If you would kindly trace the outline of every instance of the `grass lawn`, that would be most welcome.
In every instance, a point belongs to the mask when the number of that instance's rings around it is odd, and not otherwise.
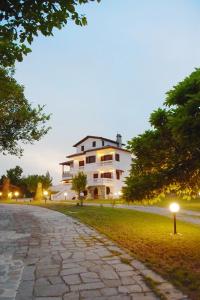
[[[79,219],[81,221],[95,228],[100,232],[106,235],[120,245],[131,252],[134,257],[145,263],[152,269],[166,278],[179,288],[189,295],[191,299],[197,300],[200,299],[200,227],[191,224],[178,221],[177,227],[179,234],[175,236],[172,234],[173,226],[172,222],[169,218],[157,215],[124,209],[119,209],[103,207],[95,207],[87,206],[83,207],[68,205],[61,203],[37,203],[33,202],[32,204],[39,205],[55,210]]]
[[[126,202],[124,200],[120,199],[94,199],[96,200],[92,199],[90,200],[86,199],[85,201],[84,199],[84,203],[89,203],[90,205],[90,203],[105,204],[125,204]]]
[[[199,211],[200,213],[200,198],[198,198],[190,200],[185,200],[177,199],[167,198],[169,199],[164,199],[164,200],[155,204],[154,205],[162,207],[169,207],[169,204],[172,202],[178,202],[183,209],[195,211]]]
[[[95,228],[109,237],[123,247],[131,252],[136,258],[145,263],[151,268],[166,278],[189,295],[194,300],[200,299],[200,227],[182,222],[178,222],[178,232],[181,234],[175,236],[171,234],[172,230],[172,221],[168,218],[156,215],[122,209],[118,209],[102,207],[81,207],[58,204],[47,204],[47,207],[77,218],[81,221]]]
[[[200,212],[200,198],[193,199],[188,201],[189,200],[183,200],[176,198],[167,198],[159,202],[152,203],[150,202],[130,202],[130,205],[146,205],[164,207],[168,208],[171,202],[178,202],[182,208],[187,210],[198,211]],[[113,202],[113,200],[104,200],[98,199],[96,200],[85,200],[85,203],[89,203],[108,204],[112,204]],[[125,202],[122,198],[121,200],[117,199],[115,202],[115,204],[127,204],[126,201]]]

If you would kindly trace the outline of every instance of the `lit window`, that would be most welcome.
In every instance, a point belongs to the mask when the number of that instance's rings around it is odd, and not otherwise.
[[[112,154],[108,154],[108,155],[101,156],[101,161],[109,161],[113,159],[113,158]]]

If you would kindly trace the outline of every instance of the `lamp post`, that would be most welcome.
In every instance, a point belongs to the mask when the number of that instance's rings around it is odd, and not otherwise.
[[[175,203],[171,203],[169,208],[173,215],[174,225],[174,234],[177,234],[176,221],[176,216],[177,212],[181,209],[180,208],[179,204],[174,202]]]
[[[120,190],[118,193],[119,198],[120,197],[122,196],[122,192]]]
[[[15,191],[14,194],[16,202],[17,202],[17,197],[19,196],[19,192],[17,191]]]
[[[68,194],[67,192],[66,192],[64,192],[65,202]]]
[[[45,204],[46,204],[48,193],[48,191],[44,191],[43,193],[45,200]]]

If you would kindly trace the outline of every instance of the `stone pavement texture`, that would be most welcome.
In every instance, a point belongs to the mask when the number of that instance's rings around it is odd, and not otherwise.
[[[145,282],[145,277],[150,278],[157,283],[157,289],[168,299],[188,299],[184,295],[158,275],[148,269],[141,263],[130,256],[123,250],[99,233],[74,219],[57,212],[38,207],[21,205],[8,205],[0,204],[0,300],[64,300],[89,299],[93,300],[97,299],[102,300],[108,299],[113,300],[154,300],[159,299]]]

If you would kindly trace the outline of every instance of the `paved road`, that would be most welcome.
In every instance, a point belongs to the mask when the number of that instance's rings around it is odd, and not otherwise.
[[[154,300],[158,299],[152,291],[146,284],[144,280],[144,276],[148,276],[158,282],[158,287],[162,293],[166,295],[167,299],[186,299],[186,297],[158,275],[148,269],[142,264],[135,260],[109,240],[92,229],[71,218],[57,212],[43,208],[23,205],[6,205],[0,204],[0,300],[64,300],[89,299],[93,300],[97,299],[102,300],[108,299],[112,300]],[[125,259],[130,262],[125,264]]]
[[[172,216],[168,208],[159,207],[155,206],[147,206],[133,205],[117,204],[116,203],[115,208],[120,208],[134,210],[139,211],[156,214],[165,216],[169,217],[173,217]],[[195,224],[200,225],[200,212],[196,212],[189,210],[180,209],[179,213],[177,215],[177,219],[187,222]],[[101,206],[101,204],[93,203],[87,203],[84,205],[91,206]],[[103,204],[103,206],[108,207],[112,207],[112,205],[110,204]]]

